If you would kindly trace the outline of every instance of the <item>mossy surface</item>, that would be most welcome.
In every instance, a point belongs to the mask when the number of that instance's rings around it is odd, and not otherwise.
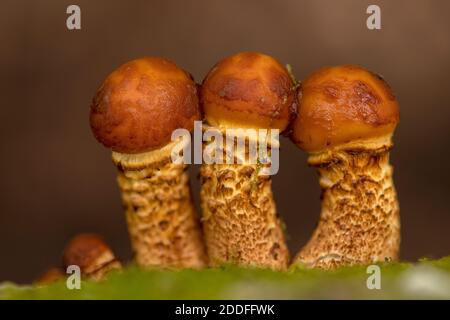
[[[68,290],[64,280],[47,286],[21,286],[9,283],[0,284],[0,299],[450,299],[450,257],[437,260],[423,259],[416,263],[393,263],[379,264],[381,273],[381,289],[368,290],[366,282],[369,276],[366,266],[361,266],[342,268],[332,271],[311,270],[300,267],[292,268],[286,272],[277,272],[261,269],[228,267],[200,270],[161,271],[155,270],[144,270],[131,265],[123,271],[111,273],[103,282],[82,281],[81,290]]]

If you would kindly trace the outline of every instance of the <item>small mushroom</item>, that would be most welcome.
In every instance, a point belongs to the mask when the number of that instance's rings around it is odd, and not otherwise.
[[[203,223],[208,255],[212,266],[227,263],[232,263],[240,265],[251,265],[276,269],[286,269],[289,259],[289,253],[286,245],[281,222],[277,214],[272,192],[270,175],[258,175],[261,165],[261,158],[251,162],[248,154],[250,139],[261,142],[259,136],[254,137],[246,136],[245,141],[245,155],[240,155],[235,151],[233,161],[226,163],[203,164],[201,168],[201,206],[203,210]],[[205,78],[201,87],[201,102],[205,115],[207,130],[215,130],[223,134],[230,129],[276,129],[283,131],[287,128],[291,114],[291,108],[296,102],[295,86],[286,68],[273,58],[260,53],[244,52],[225,58],[212,68]],[[225,156],[228,152],[225,145],[216,152]],[[205,148],[215,141],[204,143]],[[242,138],[235,131],[237,139]]]
[[[112,149],[112,158],[118,169],[118,181],[126,214],[131,241],[137,264],[143,266],[172,267],[201,267],[205,265],[206,259],[199,222],[192,201],[186,164],[176,164],[171,161],[171,152],[176,143],[171,141],[172,132],[177,128],[192,130],[195,120],[201,119],[196,86],[190,75],[178,67],[172,62],[162,58],[147,57],[125,63],[109,75],[98,90],[91,107],[90,124],[93,132],[98,141],[108,148]]]
[[[63,265],[66,270],[69,265],[75,265],[79,267],[82,275],[97,281],[103,279],[108,272],[112,270],[122,269],[120,261],[115,256],[111,249],[100,236],[93,234],[80,234],[71,239],[64,250],[63,257]]]
[[[313,267],[330,268],[344,265],[363,264],[398,259],[400,240],[400,230],[399,207],[392,177],[393,169],[389,162],[389,150],[393,147],[392,136],[399,121],[399,109],[397,101],[387,83],[380,77],[358,66],[345,65],[324,68],[310,75],[302,84],[299,96],[298,116],[293,126],[292,139],[299,147],[309,153],[308,163],[317,168],[320,176],[319,182],[322,189],[322,206],[319,223],[310,240],[299,252],[294,262]]]
[[[61,267],[53,267],[49,269],[39,277],[35,282],[39,285],[47,285],[58,281],[63,279],[67,276],[66,275]]]

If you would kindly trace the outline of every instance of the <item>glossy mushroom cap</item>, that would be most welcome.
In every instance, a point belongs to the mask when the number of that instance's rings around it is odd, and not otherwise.
[[[309,152],[318,152],[329,148],[338,147],[351,143],[360,142],[362,146],[367,141],[385,137],[389,140],[399,121],[399,107],[396,99],[387,83],[379,76],[358,66],[344,65],[343,66],[325,67],[312,74],[302,83],[299,97],[298,116],[293,125],[292,140],[302,149]]]
[[[260,53],[244,52],[225,58],[212,68],[203,82],[201,90],[201,103],[207,121],[210,125],[218,127],[243,128],[276,128],[282,131],[288,126],[290,120],[291,112],[295,111],[296,103],[295,85],[287,69],[272,57]]]
[[[97,140],[104,145],[116,152],[128,154],[141,153],[160,148],[170,142],[172,133],[175,129],[182,128],[190,130],[193,128],[193,121],[201,118],[199,109],[196,85],[189,74],[176,66],[173,62],[162,58],[147,57],[131,61],[121,66],[109,75],[98,90],[91,106],[90,119],[91,128]]]
[[[78,265],[83,273],[90,273],[115,260],[115,256],[110,248],[100,236],[93,234],[80,234],[71,239],[64,251],[63,256],[63,263],[64,267],[71,265]]]

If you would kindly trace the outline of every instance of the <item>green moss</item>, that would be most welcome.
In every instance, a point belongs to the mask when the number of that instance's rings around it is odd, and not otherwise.
[[[420,259],[420,261],[422,264],[426,264],[440,268],[450,271],[450,256],[446,257],[445,257],[438,260],[433,260],[428,258],[424,258]]]
[[[437,260],[422,259],[417,263],[390,263],[380,264],[381,276],[381,290],[369,290],[366,285],[368,275],[365,266],[346,267],[331,271],[308,269],[301,266],[294,267],[285,272],[277,272],[265,269],[241,268],[230,266],[200,270],[163,271],[157,270],[144,270],[132,265],[121,272],[111,273],[106,280],[99,283],[83,281],[80,290],[68,290],[64,281],[45,286],[20,286],[4,282],[0,287],[0,299],[287,299],[320,298],[335,299],[340,298],[375,299],[433,298],[450,299],[450,257]]]

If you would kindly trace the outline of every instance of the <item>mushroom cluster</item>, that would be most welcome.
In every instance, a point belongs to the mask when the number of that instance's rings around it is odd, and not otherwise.
[[[99,88],[91,106],[90,125],[97,140],[112,151],[112,159],[118,169],[118,182],[124,204],[135,261],[138,265],[165,268],[197,268],[227,264],[264,267],[280,270],[286,269],[291,261],[271,188],[271,176],[260,171],[268,162],[258,154],[256,162],[249,161],[249,144],[269,140],[268,136],[243,137],[245,148],[243,153],[232,152],[233,162],[203,163],[200,171],[201,187],[200,196],[202,213],[201,218],[195,212],[187,172],[188,164],[171,162],[171,154],[178,141],[170,140],[175,129],[193,130],[195,121],[203,121],[203,128],[224,134],[227,129],[243,128],[276,130],[289,136],[294,143],[309,154],[308,163],[318,169],[322,191],[322,209],[319,223],[310,240],[299,252],[292,263],[323,268],[398,259],[400,240],[399,208],[392,177],[392,167],[389,163],[389,151],[392,147],[392,136],[399,119],[398,103],[386,82],[379,76],[360,67],[348,65],[324,68],[312,74],[299,84],[287,68],[270,56],[253,52],[244,52],[223,59],[210,70],[201,85],[196,85],[190,75],[166,59],[147,57],[128,62],[110,74]],[[214,151],[225,158],[230,154],[226,145]],[[210,149],[213,140],[204,142],[204,151]],[[69,258],[80,249],[69,249]],[[92,274],[94,269],[84,267],[86,274]]]

